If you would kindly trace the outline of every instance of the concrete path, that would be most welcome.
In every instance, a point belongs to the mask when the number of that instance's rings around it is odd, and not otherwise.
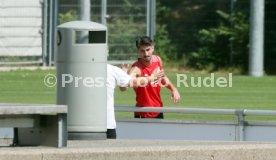
[[[98,140],[94,141],[68,141],[68,148],[55,148],[39,146],[40,147],[0,147],[0,160],[93,160],[159,160],[223,160],[259,160],[263,159],[268,160],[276,160],[276,143],[245,142],[213,142],[181,141],[173,141],[155,140],[151,141],[145,140]]]

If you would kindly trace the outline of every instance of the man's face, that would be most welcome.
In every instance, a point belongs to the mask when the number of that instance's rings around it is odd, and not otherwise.
[[[154,51],[154,46],[152,45],[142,45],[144,46],[140,46],[137,50],[137,51],[140,55],[140,57],[143,61],[150,62],[151,60],[152,55]]]

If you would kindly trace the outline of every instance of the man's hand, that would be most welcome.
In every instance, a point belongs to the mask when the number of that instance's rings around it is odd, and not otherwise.
[[[165,74],[163,70],[156,72],[151,75],[151,83],[155,84],[159,82],[161,79],[165,77]]]
[[[173,90],[172,93],[171,98],[174,103],[179,103],[180,101],[180,95],[178,91],[177,90]]]

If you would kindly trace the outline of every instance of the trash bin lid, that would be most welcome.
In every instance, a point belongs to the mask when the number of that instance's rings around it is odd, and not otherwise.
[[[61,28],[67,28],[79,30],[87,30],[98,31],[107,30],[107,27],[106,26],[99,23],[94,22],[90,21],[69,21],[71,22],[67,22],[62,24],[56,27]]]

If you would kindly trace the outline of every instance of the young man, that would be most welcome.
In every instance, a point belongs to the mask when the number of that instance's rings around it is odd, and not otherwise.
[[[156,73],[149,77],[131,78],[127,73],[127,67],[123,67],[123,69],[120,68],[109,64],[107,64],[107,115],[107,138],[110,139],[116,139],[116,124],[114,108],[114,90],[116,86],[119,86],[121,91],[124,91],[127,87],[132,86],[130,87],[135,86],[146,85],[149,83],[153,82],[158,79],[162,78],[164,76],[163,72],[160,72]]]
[[[154,45],[152,40],[148,36],[144,36],[137,39],[136,43],[137,51],[140,57],[132,66],[129,74],[133,77],[147,77],[152,75],[159,71],[164,72],[163,70],[162,61],[160,57],[156,55],[153,55],[154,51]],[[171,92],[171,97],[174,103],[178,103],[180,100],[180,95],[177,89],[165,75],[164,77],[153,83],[151,83],[145,86],[139,87],[133,87],[136,94],[136,107],[162,107],[163,105],[160,94],[161,85],[167,87]],[[135,112],[135,118],[164,118],[163,113],[149,112]]]

